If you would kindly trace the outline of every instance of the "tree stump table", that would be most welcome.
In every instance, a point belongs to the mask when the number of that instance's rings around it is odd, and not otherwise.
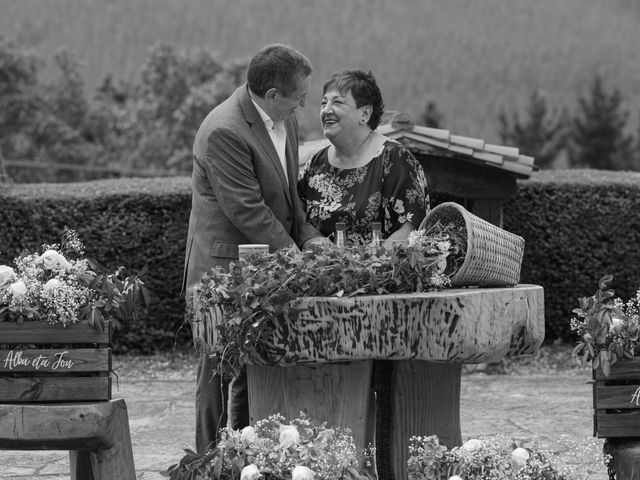
[[[478,288],[452,289],[429,293],[349,297],[307,297],[291,302],[302,313],[285,315],[278,323],[269,345],[270,349],[282,353],[271,358],[271,366],[248,366],[249,406],[251,423],[275,413],[294,419],[302,410],[315,420],[350,428],[357,448],[363,448],[375,438],[372,423],[374,405],[371,388],[371,373],[375,360],[393,360],[391,424],[390,439],[377,438],[376,443],[390,441],[390,468],[396,480],[405,480],[409,437],[437,434],[443,444],[451,447],[462,444],[459,408],[462,364],[496,361],[507,355],[532,354],[538,349],[544,338],[544,288],[534,285],[518,285],[511,288]]]

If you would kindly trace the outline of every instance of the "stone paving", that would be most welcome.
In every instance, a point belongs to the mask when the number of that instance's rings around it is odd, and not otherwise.
[[[607,480],[604,466],[591,461],[601,447],[601,441],[592,438],[592,398],[589,372],[568,371],[552,374],[506,375],[465,374],[462,378],[461,407],[462,435],[466,439],[486,434],[504,434],[521,442],[536,440],[544,442],[554,451],[566,454],[576,471],[586,474],[590,463],[595,463],[596,470],[588,479],[593,480]],[[120,386],[114,389],[114,397],[123,397],[127,402],[137,478],[141,480],[156,480],[165,479],[159,473],[182,457],[182,449],[193,446],[194,396],[195,373],[193,368],[184,366],[176,370],[163,364],[154,365],[154,359],[145,359],[136,374],[128,374],[136,368],[135,361],[127,361],[118,373]],[[70,479],[67,452],[57,451],[0,451],[0,480],[60,480]],[[576,455],[560,442],[563,435],[571,437],[576,442],[591,446],[587,454]],[[143,371],[153,365],[153,374]]]

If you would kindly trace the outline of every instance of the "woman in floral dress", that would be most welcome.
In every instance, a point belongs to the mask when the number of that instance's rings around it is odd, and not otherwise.
[[[345,222],[347,230],[347,239],[353,241],[357,239],[368,241],[372,222],[381,222],[383,245],[389,247],[393,240],[404,240],[412,230],[419,226],[428,209],[428,198],[426,180],[421,165],[403,145],[376,132],[384,107],[380,91],[372,74],[359,70],[346,70],[333,75],[324,85],[320,114],[321,124],[325,135],[332,144],[316,153],[306,165],[298,188],[306,213],[308,221],[327,237],[333,236],[336,222]]]
[[[307,221],[327,237],[332,237],[337,221],[346,223],[347,242],[362,241],[369,243],[372,222],[381,222],[383,246],[389,248],[394,240],[405,240],[410,232],[420,225],[428,208],[427,184],[421,165],[403,145],[376,132],[384,109],[380,91],[372,74],[357,70],[346,70],[333,75],[324,85],[320,114],[320,119],[325,136],[331,141],[331,145],[316,153],[306,165],[298,189],[307,215]],[[390,457],[392,405],[391,381],[394,361],[376,360],[374,364],[372,386],[375,392],[376,412],[376,454],[380,479],[391,475],[382,459]]]

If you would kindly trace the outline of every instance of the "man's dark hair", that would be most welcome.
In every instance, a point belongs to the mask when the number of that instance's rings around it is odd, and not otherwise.
[[[333,74],[325,83],[323,87],[323,95],[331,88],[336,88],[343,96],[350,92],[354,99],[358,108],[367,105],[372,105],[372,113],[367,124],[373,131],[379,126],[380,120],[384,112],[384,104],[380,90],[372,73],[357,69],[348,69]]]
[[[293,48],[282,44],[272,44],[264,47],[257,53],[253,57],[250,61],[247,72],[247,82],[250,90],[259,97],[263,97],[269,89],[276,88],[283,96],[287,97],[295,91],[299,79],[308,77],[313,73],[313,67],[308,58]]]

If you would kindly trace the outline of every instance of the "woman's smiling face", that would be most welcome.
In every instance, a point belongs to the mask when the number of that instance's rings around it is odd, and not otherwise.
[[[335,88],[331,88],[324,93],[321,103],[320,114],[321,126],[326,137],[330,139],[342,133],[351,133],[363,126],[362,120],[366,119],[363,107],[358,108],[351,92],[342,93]]]

